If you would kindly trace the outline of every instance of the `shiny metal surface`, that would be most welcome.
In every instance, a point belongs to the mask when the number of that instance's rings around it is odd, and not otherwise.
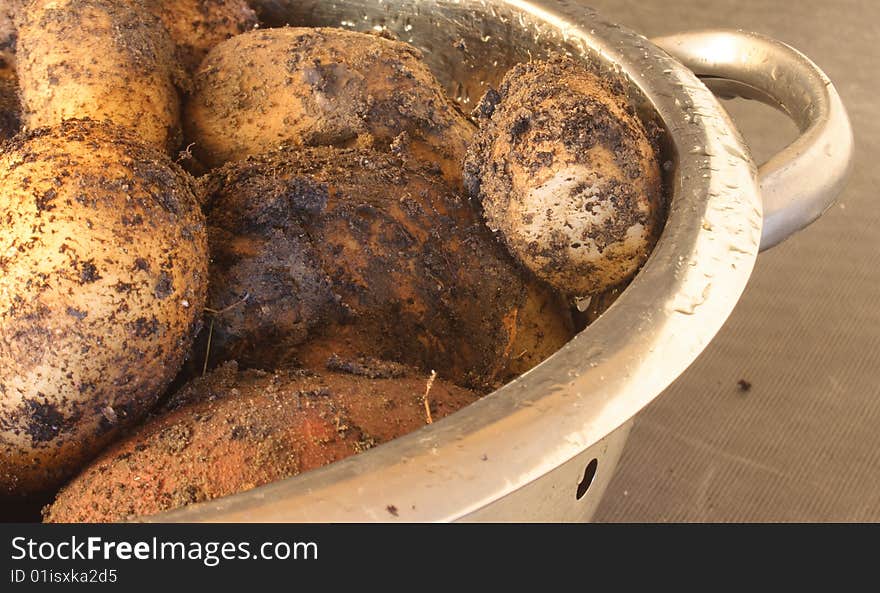
[[[812,61],[792,47],[765,36],[739,31],[720,30],[683,33],[651,40],[671,54],[693,71],[711,88],[724,96],[739,96],[761,101],[789,115],[801,131],[802,136],[759,168],[759,183],[764,209],[764,225],[761,249],[771,248],[816,220],[831,206],[843,187],[849,174],[853,158],[853,134],[847,114],[839,95],[829,79]]]
[[[464,104],[472,103],[514,63],[561,50],[625,75],[644,117],[654,118],[667,130],[666,156],[671,204],[666,228],[651,258],[629,288],[603,316],[550,359],[503,388],[440,422],[341,462],[238,495],[193,506],[150,519],[160,521],[326,521],[589,520],[623,445],[632,417],[663,390],[697,357],[724,323],[744,289],[758,253],[763,221],[755,166],[743,141],[712,93],[687,68],[641,36],[606,21],[588,9],[566,2],[413,0],[320,2],[264,0],[264,17],[278,23],[342,26],[362,30],[387,28],[420,47],[437,75]],[[599,460],[595,483],[579,501],[577,489],[589,460]]]
[[[613,476],[634,423],[630,421],[578,455],[529,484],[488,505],[462,518],[461,522],[584,522],[592,519]]]

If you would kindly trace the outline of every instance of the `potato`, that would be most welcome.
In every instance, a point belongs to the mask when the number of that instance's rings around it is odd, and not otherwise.
[[[53,488],[71,475],[124,428],[143,417],[179,370],[201,320],[206,290],[207,263],[205,223],[188,176],[159,151],[142,144],[125,130],[105,123],[71,119],[60,126],[29,131],[8,142],[0,159],[0,384],[0,495],[20,495]]]
[[[652,138],[627,101],[619,81],[606,80],[571,58],[562,57],[517,65],[506,76],[498,92],[489,92],[478,112],[482,114],[481,130],[469,153],[465,169],[466,184],[471,195],[482,202],[486,223],[501,235],[511,252],[533,273],[567,295],[581,297],[600,293],[631,278],[649,255],[664,223],[664,206],[659,159]]]
[[[13,62],[5,52],[0,51],[0,141],[7,140],[19,132],[21,125],[21,107],[18,92],[18,81]]]
[[[187,134],[202,162],[213,167],[271,150],[284,143],[305,146],[371,146],[388,152],[394,143],[412,155],[438,166],[450,181],[460,184],[462,160],[475,129],[444,94],[442,88],[421,59],[420,51],[407,44],[373,35],[335,29],[286,28],[255,31],[229,39],[211,51],[194,79],[195,91],[186,106]]]
[[[17,34],[16,19],[21,10],[24,0],[0,0],[0,53],[4,54],[8,61],[14,63],[14,56],[17,38]]]
[[[182,70],[175,58],[175,48],[163,24],[147,11],[143,0],[33,0],[20,16],[17,55],[25,126],[29,128],[55,125],[69,118],[89,118],[109,121],[132,129],[143,141],[170,151],[180,143],[180,100],[176,84],[183,80]]]
[[[151,12],[160,18],[168,30],[178,49],[179,56],[187,70],[191,72],[195,71],[210,49],[226,39],[255,28],[257,24],[256,15],[245,0],[147,0]]]
[[[195,350],[198,361],[209,348],[213,363],[234,359],[247,366],[268,369],[295,363],[320,367],[332,354],[361,354],[406,363],[427,371],[436,370],[442,378],[477,389],[492,388],[534,366],[566,343],[574,335],[568,309],[551,291],[526,276],[482,224],[471,205],[446,187],[439,176],[423,168],[407,167],[396,157],[367,149],[289,148],[220,168],[202,180],[212,258],[208,304],[212,331],[203,333]]]
[[[17,28],[15,24],[16,15],[19,13],[23,0],[0,0],[0,141],[7,140],[16,134],[21,129],[21,107],[19,96],[15,51],[17,39]]]
[[[168,410],[107,451],[64,488],[44,514],[46,522],[114,522],[153,514],[193,503],[241,492],[340,460],[410,432],[426,425],[425,394],[435,421],[475,401],[478,395],[436,379],[428,389],[428,378],[398,365],[362,360],[337,365],[355,373],[320,371],[239,372],[233,363],[226,364],[204,378],[197,379],[172,398]]]

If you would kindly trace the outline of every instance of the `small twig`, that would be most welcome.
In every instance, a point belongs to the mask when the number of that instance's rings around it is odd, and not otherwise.
[[[205,306],[204,311],[212,316],[209,327],[209,332],[205,356],[204,360],[202,376],[206,375],[208,367],[214,327],[215,319],[220,316],[247,301],[249,297],[249,293],[246,293],[242,298],[230,305],[220,310],[216,310]]]
[[[528,354],[528,350],[523,350],[522,352],[512,358],[511,360],[519,360]]]
[[[247,301],[249,298],[249,293],[245,293],[245,294],[242,298],[228,306],[220,310],[216,310],[211,308],[205,307],[204,311],[216,317],[222,315]]]
[[[502,321],[505,328],[508,329],[508,341],[502,354],[490,375],[490,382],[494,382],[499,373],[503,370],[510,360],[509,358],[517,336],[517,327],[519,308],[515,308],[512,313],[505,316]]]
[[[428,397],[431,389],[435,380],[437,375],[436,371],[432,370],[430,378],[428,380],[424,397],[424,404],[426,415],[426,424],[431,425],[433,421],[430,409],[430,405]]]
[[[508,343],[505,348],[502,358],[503,359],[507,358],[511,352],[517,337],[517,328],[519,307],[513,310],[511,322],[510,320],[510,326]]]
[[[189,160],[193,158],[192,149],[196,143],[194,142],[188,145],[183,151],[179,151],[178,157],[176,162],[180,163],[185,160]]]
[[[206,351],[203,368],[202,376],[206,376],[208,365],[210,352],[212,340],[214,325],[214,319],[212,319],[209,328],[209,332]]]

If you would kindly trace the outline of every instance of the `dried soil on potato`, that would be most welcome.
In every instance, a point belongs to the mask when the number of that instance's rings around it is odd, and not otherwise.
[[[0,141],[7,140],[17,134],[21,127],[21,105],[19,97],[18,79],[13,63],[9,58],[7,53],[0,50]]]
[[[425,426],[424,394],[427,377],[407,369],[395,378],[369,378],[356,374],[325,371],[239,372],[234,364],[226,364],[204,378],[197,379],[173,397],[162,414],[104,453],[61,491],[46,513],[47,522],[122,521],[248,490],[329,464]],[[437,380],[430,390],[431,415],[437,420],[477,400],[477,394]]]
[[[189,72],[194,72],[207,54],[212,48],[227,39],[255,28],[258,23],[256,15],[245,0],[145,0],[147,8],[155,15],[161,19],[178,49],[178,57]]]
[[[198,206],[191,178],[159,152],[140,143],[124,129],[89,121],[72,120],[56,128],[42,128],[13,138],[0,156],[0,328],[0,496],[28,494],[57,486],[113,438],[147,412],[178,371],[200,324],[207,284],[207,245],[204,218]]]
[[[397,137],[406,134],[399,144],[410,156],[437,164],[449,181],[460,185],[462,160],[475,128],[455,107],[422,60],[420,52],[411,45],[370,34],[325,28],[285,28],[253,31],[226,41],[210,52],[195,78],[195,90],[186,107],[187,137],[196,144],[196,154],[206,165],[215,166],[266,152],[284,143],[307,146],[369,146],[388,152]]]
[[[482,203],[487,224],[500,235],[512,253],[527,268],[565,294],[576,297],[598,294],[630,279],[647,258],[662,228],[665,212],[659,162],[653,133],[647,130],[628,101],[621,82],[593,72],[571,58],[561,57],[517,65],[506,76],[498,91],[488,93],[477,111],[482,127],[465,161],[465,181],[470,194]]]
[[[162,23],[146,9],[145,0],[34,0],[19,16],[17,57],[24,121],[28,128],[56,125],[69,118],[89,118],[109,121],[132,130],[145,142],[170,152],[180,143],[180,99],[177,87],[185,84],[186,77],[176,57],[175,47]]]
[[[320,364],[334,353],[353,357],[360,354],[407,363],[472,388],[490,389],[540,362],[569,340],[573,333],[569,311],[553,293],[524,274],[483,226],[471,205],[446,187],[438,176],[422,168],[406,167],[396,157],[368,150],[300,149],[290,148],[221,168],[202,180],[212,254],[209,309],[226,312],[213,316],[212,363],[234,359],[246,365],[269,369],[291,364]]]

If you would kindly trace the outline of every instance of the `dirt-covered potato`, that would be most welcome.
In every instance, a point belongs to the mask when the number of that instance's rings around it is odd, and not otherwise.
[[[150,10],[162,20],[178,48],[179,56],[187,70],[191,72],[195,71],[210,49],[224,40],[252,29],[257,25],[256,15],[245,0],[146,0]]]
[[[33,130],[8,141],[0,158],[0,401],[0,496],[25,494],[55,487],[90,459],[124,427],[141,418],[152,407],[181,366],[202,317],[207,281],[207,250],[204,218],[197,203],[191,179],[162,153],[139,142],[125,130],[108,124],[72,119],[58,127]]]
[[[25,125],[29,128],[55,125],[68,118],[87,118],[109,121],[132,129],[144,141],[167,150],[175,148],[179,143],[180,100],[176,83],[182,79],[182,70],[175,56],[175,47],[161,21],[147,11],[143,0],[33,0],[19,16],[17,58]]]
[[[408,44],[373,35],[336,29],[284,28],[253,31],[230,39],[211,51],[194,79],[195,90],[186,107],[188,140],[195,143],[197,156],[210,167],[266,152],[284,143],[308,146],[371,146],[387,152],[393,146],[439,167],[447,178],[460,184],[462,161],[475,128],[454,106],[420,57],[420,52]]]
[[[439,372],[440,377],[475,388],[490,388],[536,365],[572,338],[571,318],[566,307],[550,290],[528,278],[482,224],[471,205],[446,187],[441,178],[428,170],[405,166],[394,156],[366,149],[288,148],[220,168],[203,180],[212,259],[208,306],[213,330],[202,333],[193,357],[198,361],[209,348],[213,362],[233,359],[248,366],[272,370],[286,364],[322,365],[332,354],[365,354]]]
[[[24,0],[0,0],[0,141],[7,140],[16,134],[21,129],[21,105],[19,97],[18,81],[15,52],[17,37],[16,16],[20,10]]]
[[[63,489],[45,513],[46,522],[113,522],[149,515],[190,504],[241,492],[334,462],[416,430],[427,423],[426,398],[435,421],[477,400],[477,394],[438,380],[433,381],[400,365],[363,360],[337,364],[338,371],[238,372],[235,364],[227,364],[203,378],[197,379],[172,398],[167,411],[138,429],[133,435],[109,449]]]
[[[572,297],[597,294],[632,277],[647,258],[663,226],[664,212],[660,166],[654,141],[626,99],[621,83],[598,75],[573,59],[563,57],[520,64],[508,73],[498,91],[488,93],[477,112],[482,115],[481,130],[469,153],[464,174],[469,193],[482,202],[487,225],[500,234],[512,253],[537,276]]]
[[[0,54],[7,55],[7,59],[12,58],[14,61],[14,55],[17,37],[16,17],[25,1],[26,0],[0,0]]]
[[[21,108],[18,90],[18,81],[13,62],[7,52],[0,51],[0,141],[7,140],[19,132],[21,125]]]

